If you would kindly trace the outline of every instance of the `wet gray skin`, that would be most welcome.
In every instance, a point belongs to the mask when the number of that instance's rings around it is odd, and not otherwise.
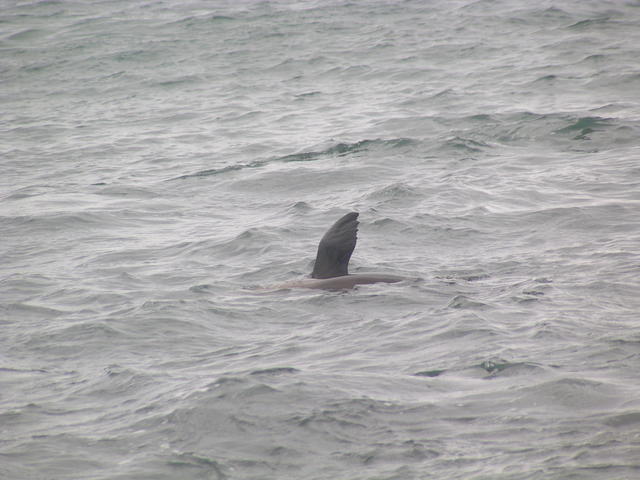
[[[288,282],[277,287],[278,289],[287,288],[308,288],[333,290],[338,289],[350,289],[357,285],[380,283],[395,283],[406,279],[400,276],[384,274],[357,274],[349,275],[348,270],[348,264],[357,242],[358,219],[359,213],[351,212],[338,219],[325,234],[320,241],[311,278]]]

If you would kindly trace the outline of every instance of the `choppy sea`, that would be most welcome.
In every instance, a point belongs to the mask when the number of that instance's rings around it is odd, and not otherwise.
[[[640,4],[636,1],[463,0],[403,1],[1,0],[0,15],[0,478],[10,480],[239,479],[371,480],[466,479],[531,480],[640,479]],[[352,291],[262,290],[310,274],[319,238],[336,219],[350,211],[361,212],[359,238],[350,271],[399,274],[412,279],[396,284],[361,286]]]

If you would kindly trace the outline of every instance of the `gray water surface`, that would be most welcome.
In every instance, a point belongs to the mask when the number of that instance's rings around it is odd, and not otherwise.
[[[0,479],[399,479],[640,479],[640,86],[640,8],[636,2],[414,1],[280,1],[266,2],[86,1],[2,2],[0,14]],[[359,241],[351,262],[351,272],[386,272],[411,278],[398,284],[362,286],[346,293],[293,289],[269,293],[261,289],[308,275],[323,231],[347,211],[360,211]]]

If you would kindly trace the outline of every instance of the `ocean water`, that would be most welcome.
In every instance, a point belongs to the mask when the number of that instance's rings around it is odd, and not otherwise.
[[[1,1],[0,14],[0,479],[308,479],[313,480],[510,479],[640,479],[640,4],[635,1],[525,1],[521,0],[329,1],[12,1]],[[309,274],[321,234],[347,211],[360,211],[359,239],[350,271],[392,273],[410,278],[398,284],[361,286],[352,291],[262,290]]]

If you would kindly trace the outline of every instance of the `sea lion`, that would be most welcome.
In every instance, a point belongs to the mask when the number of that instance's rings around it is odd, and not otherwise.
[[[313,270],[310,278],[289,282],[282,284],[277,288],[309,288],[335,290],[350,289],[357,285],[379,283],[393,283],[403,281],[405,277],[383,274],[357,274],[349,275],[348,270],[348,264],[357,242],[358,219],[359,213],[351,212],[336,221],[333,225],[324,235],[319,244]]]

